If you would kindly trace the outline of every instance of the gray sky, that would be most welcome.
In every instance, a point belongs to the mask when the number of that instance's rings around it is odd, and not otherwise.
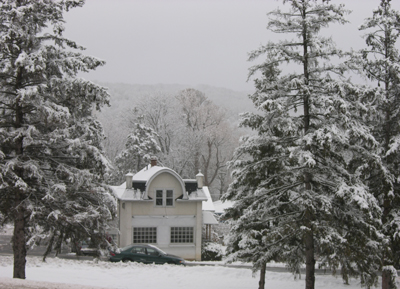
[[[274,40],[277,36],[266,29],[268,12],[278,7],[284,7],[280,1],[272,0],[86,0],[86,4],[81,8],[76,8],[65,14],[65,18],[67,22],[65,36],[87,48],[85,53],[107,61],[107,65],[82,77],[93,80],[139,84],[181,84],[190,85],[205,84],[237,90],[252,90],[253,86],[252,81],[246,82],[248,69],[253,63],[247,61],[247,54],[261,45]],[[363,47],[362,33],[357,28],[362,22],[364,18],[372,15],[372,9],[379,5],[380,0],[333,0],[332,3],[344,3],[347,9],[354,11],[347,18],[352,22],[344,26],[336,25],[327,32],[341,49],[352,48],[357,49]],[[393,0],[392,7],[400,11],[400,0]]]

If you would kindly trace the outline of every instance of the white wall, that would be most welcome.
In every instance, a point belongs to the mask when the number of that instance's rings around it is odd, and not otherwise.
[[[195,215],[187,215],[173,216],[134,216],[132,219],[132,227],[157,227],[157,242],[155,245],[166,252],[172,254],[177,255],[183,258],[192,260],[196,259],[196,249],[198,230],[196,230],[197,218]],[[194,243],[182,244],[170,244],[170,227],[195,227],[194,236]],[[200,233],[201,236],[201,230]]]

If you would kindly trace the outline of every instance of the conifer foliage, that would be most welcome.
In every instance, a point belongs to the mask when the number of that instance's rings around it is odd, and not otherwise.
[[[133,125],[132,132],[127,137],[124,150],[118,154],[115,160],[116,168],[114,172],[112,182],[117,185],[120,185],[125,179],[125,175],[130,172],[133,173],[137,173],[150,162],[151,157],[157,155],[161,150],[156,140],[157,136],[156,132],[151,128],[143,124],[143,116],[139,116],[137,120]]]
[[[392,9],[389,0],[382,0],[378,8],[373,11],[373,15],[365,20],[360,29],[365,32],[366,48],[361,50],[361,55],[358,61],[362,70],[376,87],[374,102],[376,113],[371,122],[373,128],[374,136],[379,143],[379,148],[377,152],[380,157],[385,168],[384,174],[371,173],[369,185],[380,203],[383,213],[382,217],[383,231],[388,238],[390,246],[384,245],[387,250],[383,254],[382,265],[386,266],[393,265],[400,269],[400,185],[399,181],[400,173],[400,56],[399,51],[396,47],[400,33],[400,13]]]
[[[344,16],[347,12],[344,7],[332,4],[328,1],[306,0],[288,0],[282,2],[288,7],[287,11],[276,10],[270,13],[268,29],[294,39],[271,42],[250,53],[250,61],[265,55],[265,60],[250,69],[250,76],[259,75],[255,82],[256,92],[250,96],[259,113],[243,113],[241,124],[254,130],[257,134],[245,137],[235,154],[236,159],[230,163],[234,180],[224,198],[235,201],[235,206],[225,214],[234,221],[228,249],[232,257],[252,261],[255,269],[265,269],[265,262],[276,260],[286,262],[293,273],[299,273],[300,265],[306,264],[305,289],[315,288],[315,262],[335,270],[340,267],[346,283],[351,275],[361,276],[361,283],[369,287],[376,282],[375,266],[378,262],[380,207],[364,182],[367,164],[379,163],[379,159],[370,152],[378,145],[362,119],[368,108],[361,100],[365,88],[355,86],[343,77],[346,67],[342,64],[334,65],[332,59],[340,59],[345,54],[335,47],[331,39],[320,36],[320,30],[334,23],[346,24]],[[289,67],[292,73],[282,72]]]
[[[108,102],[109,95],[105,89],[95,84],[76,77],[79,71],[87,72],[105,63],[93,57],[84,56],[80,51],[84,49],[63,36],[63,13],[72,8],[82,6],[84,1],[74,0],[55,1],[51,0],[5,0],[0,2],[0,202],[1,222],[14,222],[13,248],[14,252],[14,278],[25,278],[26,249],[28,245],[45,238],[49,243],[48,252],[53,247],[59,250],[62,240],[100,235],[107,227],[107,223],[114,215],[115,202],[103,184],[103,175],[107,169],[107,161],[103,154],[101,143],[103,137],[101,124],[91,115],[94,109],[99,109]]]

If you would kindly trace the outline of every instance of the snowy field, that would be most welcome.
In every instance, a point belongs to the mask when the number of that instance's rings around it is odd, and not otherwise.
[[[158,265],[146,265],[135,263],[112,263],[104,261],[84,261],[48,258],[46,262],[42,262],[40,257],[27,257],[26,280],[12,279],[12,256],[0,256],[0,289],[7,288],[29,289],[33,288],[50,289],[80,289],[98,288],[173,289],[180,288],[201,289],[205,288],[210,289],[216,288],[221,289],[258,289],[258,274],[254,278],[250,269],[244,269],[230,268],[218,266],[192,266]],[[304,288],[304,279],[295,281],[290,273],[266,272],[266,288],[292,289],[299,288]],[[316,288],[322,289],[341,288],[351,289],[360,287],[359,280],[352,279],[350,286],[344,285],[340,277],[336,278],[330,275],[316,275]]]

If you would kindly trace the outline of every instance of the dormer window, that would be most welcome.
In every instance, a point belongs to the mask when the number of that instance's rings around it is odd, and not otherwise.
[[[173,190],[156,190],[156,192],[155,205],[159,207],[166,207],[173,206],[174,204],[173,194]]]

